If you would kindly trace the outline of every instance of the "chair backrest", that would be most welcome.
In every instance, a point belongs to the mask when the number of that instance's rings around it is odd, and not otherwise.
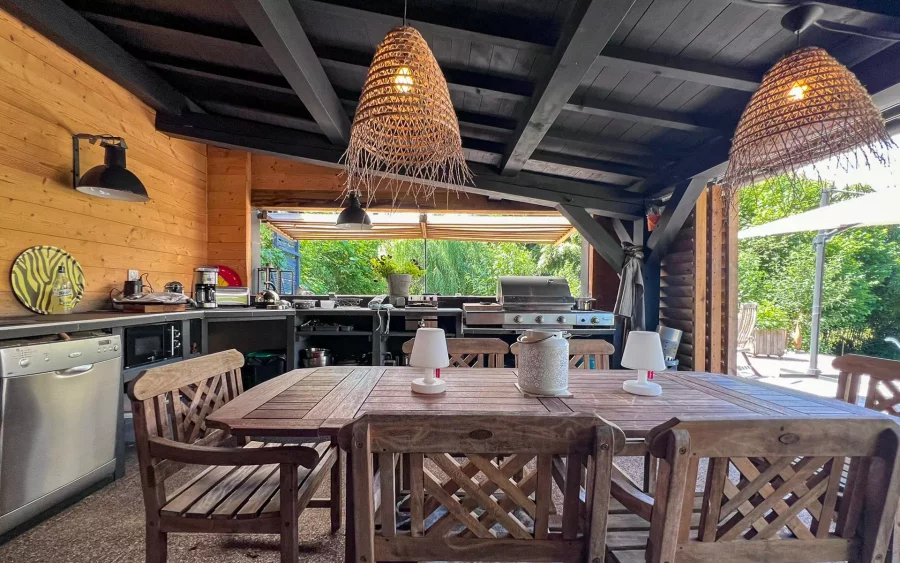
[[[603,560],[613,455],[625,445],[621,429],[596,416],[398,415],[368,415],[341,430],[341,442],[350,446],[356,520],[355,541],[358,563],[380,560],[569,561]],[[402,457],[408,459],[409,499],[397,497],[397,465]],[[551,531],[554,481],[562,496],[560,530]],[[397,527],[396,506],[399,500],[409,504],[410,526]],[[373,521],[377,510],[381,526],[376,534]],[[377,463],[378,473],[373,472],[373,457]],[[505,455],[499,464],[494,459]]]
[[[752,336],[756,324],[758,309],[758,304],[754,303],[741,303],[738,313],[738,330],[736,339],[738,349],[745,348]]]
[[[504,363],[503,358],[509,351],[509,344],[498,338],[446,338],[451,367],[476,368],[494,368],[503,367]],[[411,339],[403,343],[402,350],[407,355],[412,353],[415,339]]]
[[[858,404],[860,396],[866,397],[864,407],[895,416],[900,416],[900,361],[877,358],[858,355],[845,355],[835,359],[832,364],[834,368],[839,370],[839,377],[837,399],[854,404]],[[867,385],[861,391],[860,386],[864,374],[869,377]]]
[[[889,418],[875,415],[871,418],[851,419],[804,419],[671,421],[654,430],[648,439],[652,456],[660,458],[647,559],[649,563],[689,561],[698,563],[728,561],[815,562],[842,561],[875,563],[884,562],[900,493],[900,468],[898,464],[899,426]],[[699,461],[709,459],[698,533],[691,534],[691,520]],[[847,460],[850,468],[846,483],[841,482]]]
[[[610,366],[610,357],[614,354],[615,350],[614,346],[610,343],[604,340],[598,339],[569,339],[569,366],[571,369],[598,370],[608,370]],[[510,346],[510,350],[515,357],[516,365],[518,365],[518,359],[519,343],[514,343]],[[591,360],[593,360],[593,368],[591,368]]]
[[[229,401],[243,392],[240,370],[244,363],[243,355],[234,349],[214,354],[146,370],[130,383],[128,393],[131,400],[137,452],[146,495],[148,488],[154,491],[150,504],[161,502],[159,494],[166,479],[184,466],[169,460],[156,460],[150,455],[149,438],[162,438],[187,444],[216,446],[229,436],[224,431],[207,429],[206,418]]]

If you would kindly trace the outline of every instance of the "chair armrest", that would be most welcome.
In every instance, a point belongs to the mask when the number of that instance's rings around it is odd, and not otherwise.
[[[610,495],[631,512],[649,522],[653,511],[654,499],[636,487],[628,477],[624,474],[617,467],[613,466]]]
[[[319,460],[319,455],[316,450],[307,446],[296,446],[249,448],[229,448],[192,445],[162,438],[153,437],[149,439],[150,454],[156,458],[169,460],[182,463],[198,465],[216,465],[231,466],[277,464],[294,464],[309,468],[315,467]]]

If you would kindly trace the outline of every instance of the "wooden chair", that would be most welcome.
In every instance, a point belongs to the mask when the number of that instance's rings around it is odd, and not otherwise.
[[[758,304],[754,303],[741,303],[738,313],[738,330],[736,338],[737,344],[737,352],[741,354],[752,373],[757,376],[761,375],[752,364],[749,358],[748,353],[752,352],[752,348],[751,343],[756,324],[758,311]]]
[[[628,485],[615,475],[612,495],[650,523],[645,545],[635,546],[637,538],[619,539],[613,530],[609,535],[611,561],[643,561],[659,563],[742,561],[767,562],[817,562],[840,561],[882,563],[885,559],[900,494],[900,464],[897,459],[900,434],[897,423],[887,419],[778,419],[758,421],[724,420],[671,421],[655,429],[647,439],[651,454],[660,459],[660,471],[654,498],[627,489]],[[700,460],[708,459],[703,498],[694,499]],[[851,459],[850,479],[841,494],[842,469],[846,459]],[[610,529],[618,529],[614,516],[610,516]],[[615,549],[630,542],[631,549]]]
[[[606,532],[606,515],[613,455],[624,445],[624,432],[596,416],[574,415],[541,416],[385,415],[368,414],[341,431],[341,443],[350,445],[355,531],[348,541],[355,541],[355,563],[382,561],[603,561]],[[396,458],[404,454],[410,457],[410,488],[408,500],[396,495]],[[398,501],[409,505],[409,526],[399,526],[396,513]],[[555,480],[562,494],[561,515],[554,515],[552,484]],[[492,460],[501,455],[506,457],[501,464]],[[373,457],[377,460],[378,473],[374,473]],[[515,473],[524,470],[524,475],[516,480]],[[376,532],[376,513],[381,525]]]
[[[477,368],[502,368],[504,364],[504,357],[509,351],[509,345],[497,338],[446,338],[448,351],[450,358],[450,367]],[[409,355],[412,351],[415,339],[411,339],[403,343],[402,348],[403,353]]]
[[[167,534],[179,532],[202,533],[268,533],[281,535],[281,562],[292,563],[298,561],[298,516],[305,507],[330,508],[332,533],[340,527],[341,505],[340,454],[336,444],[286,445],[251,442],[239,447],[222,447],[221,442],[230,437],[223,431],[206,427],[206,417],[243,392],[240,370],[244,357],[234,349],[224,352],[147,370],[131,383],[128,392],[132,402],[136,440],[146,515],[146,562],[163,563],[167,558]],[[207,467],[181,487],[167,492],[165,482],[187,465],[202,465]],[[321,500],[311,497],[331,471],[331,500]]]
[[[591,369],[591,361],[593,358],[594,370],[609,370],[610,358],[614,353],[615,349],[612,344],[604,340],[598,339],[569,339],[569,367],[573,369],[580,369],[587,370]],[[515,357],[516,365],[518,365],[518,357],[519,343],[514,343],[510,346],[510,350]]]
[[[832,366],[839,371],[837,399],[857,405],[861,394],[865,398],[864,407],[895,416],[900,416],[900,361],[848,354],[837,358],[833,361]],[[865,374],[869,377],[868,383],[865,389],[860,393],[861,379]]]

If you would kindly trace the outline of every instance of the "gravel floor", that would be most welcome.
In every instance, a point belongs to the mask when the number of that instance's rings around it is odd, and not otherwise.
[[[144,514],[135,451],[129,447],[124,478],[99,490],[40,524],[0,545],[0,563],[136,563],[144,560]],[[280,560],[278,536],[260,535],[171,534],[169,538],[169,560],[173,563],[203,563],[276,562]],[[300,518],[300,561],[313,563],[320,562],[336,563],[343,561],[344,547],[343,530],[334,536],[329,534],[330,522],[328,509],[307,509]],[[642,458],[617,458],[616,464],[634,478],[640,480],[643,464]],[[326,497],[329,493],[327,478],[317,497]],[[173,478],[173,485],[178,486],[174,479],[188,480],[190,474]]]
[[[131,448],[128,453],[126,477],[107,486],[35,527],[0,545],[0,563],[135,563],[144,561],[144,512],[135,452]],[[278,535],[171,534],[169,538],[169,560],[173,563],[217,563],[276,562],[280,560]],[[329,510],[325,509],[307,509],[300,518],[300,560],[306,562],[343,562],[344,537],[342,532],[330,536]],[[327,497],[329,484],[327,478],[318,496]]]

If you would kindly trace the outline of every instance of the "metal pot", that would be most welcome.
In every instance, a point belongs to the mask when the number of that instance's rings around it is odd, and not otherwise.
[[[323,367],[332,365],[332,356],[330,350],[321,348],[309,348],[300,350],[301,362],[304,367]]]
[[[575,304],[574,309],[578,311],[592,311],[592,305],[595,299],[590,297],[576,297],[575,300]]]

